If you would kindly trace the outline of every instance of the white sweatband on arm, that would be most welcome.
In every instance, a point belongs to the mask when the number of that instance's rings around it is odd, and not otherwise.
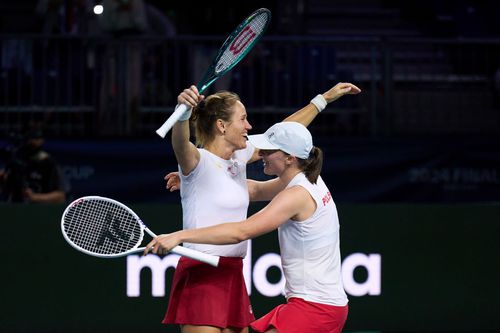
[[[190,119],[192,112],[192,108],[190,108],[182,114],[179,118],[178,121],[186,121]]]
[[[319,94],[311,100],[310,103],[314,104],[318,110],[318,112],[321,112],[323,110],[324,110],[328,103],[327,102],[323,96],[322,94]]]

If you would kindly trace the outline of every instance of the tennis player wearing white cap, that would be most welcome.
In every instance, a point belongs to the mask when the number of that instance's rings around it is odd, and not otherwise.
[[[283,189],[286,183],[281,184],[278,178],[256,186],[246,178],[246,165],[260,159],[258,152],[246,139],[251,128],[245,107],[236,93],[221,91],[206,97],[200,94],[194,85],[179,94],[177,100],[179,104],[185,104],[191,107],[172,128],[172,145],[179,167],[179,180],[178,187],[182,201],[183,229],[195,229],[232,221],[246,220],[249,202],[255,200],[254,195],[262,200],[271,200],[273,196]],[[167,309],[162,323],[180,325],[181,333],[249,333],[248,325],[255,320],[245,284],[243,270],[243,259],[246,255],[247,242],[225,245],[197,244],[185,242],[183,246],[220,257],[218,268],[186,257],[181,257],[177,265],[172,281]],[[361,90],[353,84],[341,82],[313,98],[308,105],[289,116],[285,120],[299,122],[306,126],[330,103],[345,95],[359,94]],[[168,189],[172,179],[171,173],[166,176]],[[191,128],[193,128],[196,145],[191,140]]]
[[[247,219],[239,222],[225,223],[203,228],[185,230],[159,236],[149,243],[144,252],[165,253],[178,244],[185,242],[207,244],[235,244],[278,229],[282,266],[286,281],[285,288],[286,304],[280,305],[264,316],[251,324],[252,328],[259,332],[300,333],[307,332],[325,332],[334,333],[341,332],[347,317],[348,309],[348,300],[342,284],[339,228],[340,228],[336,207],[331,194],[320,175],[323,160],[322,151],[313,145],[311,134],[303,125],[293,122],[283,122],[274,125],[263,134],[249,136],[249,141],[258,149],[263,160],[265,174],[278,176],[280,181],[287,185],[284,190],[277,194],[267,206]],[[263,182],[252,181],[254,186],[249,186],[249,191],[255,191],[253,197],[263,200],[268,199],[268,195],[260,192]]]

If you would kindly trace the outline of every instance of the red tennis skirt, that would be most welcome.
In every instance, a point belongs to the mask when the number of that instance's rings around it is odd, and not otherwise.
[[[218,268],[192,259],[181,257],[178,263],[173,279],[168,308],[162,323],[167,324],[185,324],[203,326],[212,326],[222,328],[230,327],[241,328],[247,327],[255,319],[252,310],[243,275],[243,265],[242,258],[220,257]]]
[[[281,333],[299,333],[310,332],[333,333],[341,333],[346,320],[348,312],[348,306],[335,306],[306,301],[300,298],[290,298],[286,304],[279,305],[266,315],[251,323],[251,328],[258,332],[264,332],[271,328],[276,328]]]

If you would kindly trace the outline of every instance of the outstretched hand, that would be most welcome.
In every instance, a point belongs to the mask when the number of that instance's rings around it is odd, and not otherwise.
[[[338,83],[333,87],[324,93],[322,94],[325,99],[328,103],[330,103],[347,94],[359,94],[362,90],[355,85],[350,83],[345,83],[339,82],[341,83]]]
[[[178,172],[171,172],[166,175],[165,175],[164,179],[166,182],[166,189],[172,192],[179,190],[180,190],[180,183],[181,185],[179,174]]]

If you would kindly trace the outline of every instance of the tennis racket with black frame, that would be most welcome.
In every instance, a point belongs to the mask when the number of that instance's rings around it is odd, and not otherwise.
[[[143,252],[145,248],[139,246],[143,240],[145,230],[152,238],[157,237],[144,223],[135,212],[125,205],[113,199],[97,196],[87,196],[75,200],[66,207],[61,219],[61,225],[62,233],[66,241],[75,249],[86,254],[103,258],[112,258],[121,257],[138,252]],[[218,265],[219,257],[176,245],[170,252],[204,262],[214,266]]]
[[[218,52],[212,63],[205,73],[202,79],[197,85],[199,93],[202,94],[210,85],[229,71],[246,56],[263,35],[269,25],[271,17],[271,13],[267,8],[262,8],[255,11],[240,24],[227,38]],[[179,104],[166,122],[155,132],[163,138],[178,120],[182,114],[188,110],[188,106],[184,104]]]

